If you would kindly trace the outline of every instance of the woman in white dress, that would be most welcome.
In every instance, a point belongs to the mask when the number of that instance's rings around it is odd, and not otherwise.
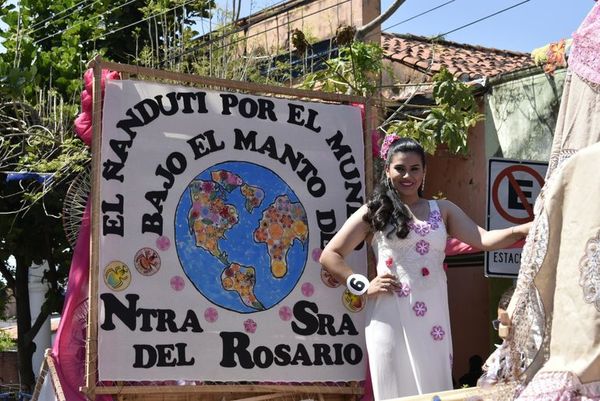
[[[452,389],[452,346],[449,318],[446,275],[443,268],[444,252],[448,234],[480,250],[492,250],[507,247],[526,236],[530,223],[505,229],[488,231],[476,225],[459,207],[447,200],[426,200],[421,195],[426,171],[424,151],[420,144],[411,139],[388,135],[382,146],[381,156],[385,161],[385,170],[381,181],[369,201],[353,214],[323,250],[320,263],[339,280],[347,285],[352,293],[368,295],[365,333],[374,398],[380,400]],[[344,258],[365,239],[371,244],[377,260],[377,276],[370,281],[363,276],[354,273]]]

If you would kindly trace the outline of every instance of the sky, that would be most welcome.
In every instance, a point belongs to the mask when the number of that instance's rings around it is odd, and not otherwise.
[[[406,0],[390,19],[383,24],[383,29],[388,32],[429,36],[436,36],[456,29],[515,5],[515,7],[452,33],[445,35],[445,39],[455,42],[529,53],[534,49],[564,38],[570,38],[595,3],[591,0]],[[281,3],[281,0],[243,0],[241,16],[249,15],[271,5]],[[217,0],[217,4],[223,8],[227,7],[231,10],[232,0]],[[381,10],[387,9],[394,0],[381,0]],[[399,22],[416,17],[408,22]],[[426,12],[439,6],[436,10]],[[424,15],[416,16],[426,11]],[[389,29],[386,28],[401,23]]]

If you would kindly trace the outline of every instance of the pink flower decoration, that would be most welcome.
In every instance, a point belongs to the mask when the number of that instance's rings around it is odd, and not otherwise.
[[[308,283],[304,283],[301,288],[301,291],[304,296],[309,297],[313,295],[314,293],[314,286],[310,283],[306,282]]]
[[[412,308],[416,315],[417,316],[422,317],[426,315],[427,309],[426,304],[423,302],[419,301],[414,304],[413,308]]]
[[[176,291],[180,291],[184,289],[185,283],[184,279],[180,276],[176,276],[171,277],[170,284],[171,288],[175,290]]]
[[[257,326],[256,322],[255,321],[251,319],[248,319],[244,321],[244,328],[245,332],[250,333],[255,333]]]
[[[156,243],[157,248],[162,251],[167,251],[170,247],[170,240],[168,237],[164,236],[161,236],[157,238]]]
[[[291,320],[292,316],[292,311],[290,307],[286,306],[282,306],[279,310],[279,316],[281,320],[286,321],[287,321]]]
[[[432,328],[431,335],[435,341],[442,341],[445,335],[445,332],[441,326],[437,325]]]
[[[428,253],[430,244],[427,241],[421,240],[417,242],[415,248],[416,252],[420,254],[422,256]]]
[[[204,313],[204,317],[207,322],[212,323],[218,320],[218,312],[215,308],[211,307],[210,307],[206,309]]]
[[[410,287],[408,283],[404,283],[400,282],[399,286],[395,291],[397,296],[400,297],[407,297],[410,295],[411,291]]]
[[[322,253],[322,249],[318,248],[314,248],[311,255],[313,260],[313,261],[318,262],[320,257]]]
[[[393,144],[393,143],[399,139],[400,139],[400,137],[394,134],[389,134],[391,135],[386,135],[381,146],[380,151],[380,156],[385,162],[387,159],[388,153],[390,148]]]
[[[430,273],[427,267],[423,267],[421,270],[421,273],[423,277],[427,277]]]
[[[393,258],[389,257],[386,261],[385,263],[387,267],[391,269],[393,265]]]

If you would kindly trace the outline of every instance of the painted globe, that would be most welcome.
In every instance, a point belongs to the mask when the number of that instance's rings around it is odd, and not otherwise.
[[[185,273],[198,291],[212,303],[226,309],[242,313],[253,313],[272,308],[284,299],[297,284],[304,270],[308,255],[309,232],[305,209],[289,186],[274,172],[263,166],[247,162],[233,161],[217,164],[199,173],[185,188],[177,205],[175,221],[175,239],[178,258]]]

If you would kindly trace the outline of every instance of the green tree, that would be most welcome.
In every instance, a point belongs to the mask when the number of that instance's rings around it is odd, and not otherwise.
[[[434,103],[423,111],[423,116],[405,113],[401,119],[397,118],[400,113],[395,112],[381,126],[386,132],[402,136],[412,137],[420,142],[428,153],[434,154],[439,145],[445,144],[451,153],[465,155],[468,150],[467,146],[468,130],[472,127],[483,117],[478,111],[477,105],[470,88],[465,84],[457,80],[446,69],[442,69],[439,73],[435,74],[432,79],[433,87],[432,92]]]

